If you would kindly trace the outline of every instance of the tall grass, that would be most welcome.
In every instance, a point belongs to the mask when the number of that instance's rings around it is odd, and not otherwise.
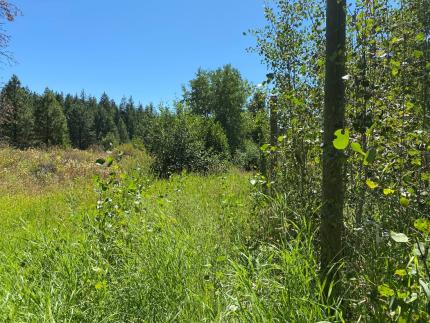
[[[15,198],[8,196],[0,197],[3,206],[0,217],[7,225],[0,228],[0,322],[157,322],[176,321],[187,322],[214,321],[223,322],[270,321],[309,322],[327,319],[333,312],[320,304],[320,289],[312,240],[314,229],[304,216],[288,223],[292,233],[281,237],[276,244],[257,238],[255,234],[264,223],[256,211],[248,174],[236,171],[221,175],[202,176],[182,174],[165,180],[155,180],[137,160],[129,160],[126,167],[122,164],[108,171],[115,174],[99,178],[97,186],[86,180],[82,185],[65,185],[52,192],[32,196],[22,193]],[[284,208],[286,200],[280,196],[271,211],[273,216]]]

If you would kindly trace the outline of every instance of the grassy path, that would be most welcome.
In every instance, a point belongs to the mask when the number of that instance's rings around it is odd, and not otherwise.
[[[139,212],[131,217],[127,229],[132,237],[129,245],[119,236],[113,236],[123,248],[114,261],[108,262],[103,255],[104,246],[95,241],[84,220],[95,216],[97,194],[91,189],[92,185],[83,183],[61,188],[44,194],[28,195],[21,193],[13,196],[5,195],[0,196],[1,213],[0,220],[3,224],[0,229],[0,321],[60,321],[101,320],[114,321],[145,317],[151,320],[166,320],[181,317],[214,317],[218,300],[214,292],[223,277],[223,270],[231,254],[249,235],[250,210],[249,175],[237,172],[221,176],[178,176],[168,180],[160,180],[149,184],[142,194]]]
[[[226,174],[206,176],[192,175],[174,176],[167,180],[155,180],[145,175],[121,176],[105,187],[101,196],[96,192],[94,182],[86,177],[61,182],[57,180],[45,190],[27,176],[27,166],[23,166],[20,173],[30,186],[21,185],[18,191],[10,192],[2,186],[0,192],[0,322],[223,322],[254,322],[277,321],[306,322],[324,320],[324,311],[318,303],[317,270],[312,243],[306,223],[297,228],[297,234],[283,247],[257,241],[255,234],[262,223],[262,218],[283,212],[282,201],[263,215],[254,210],[255,202],[251,193],[250,174],[233,171]],[[3,172],[3,179],[9,180],[9,187],[18,187],[11,165],[7,174]],[[127,160],[132,165],[125,169],[134,169],[137,160]]]

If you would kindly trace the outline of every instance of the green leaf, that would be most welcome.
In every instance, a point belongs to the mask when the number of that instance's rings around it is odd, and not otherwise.
[[[414,292],[415,293],[411,293],[411,295],[405,299],[405,303],[408,304],[413,302],[418,298],[418,294]]]
[[[379,186],[378,184],[369,179],[367,179],[366,182],[367,186],[371,189],[373,190]]]
[[[376,56],[379,58],[383,58],[387,56],[386,52],[382,50],[378,50],[376,53]]]
[[[335,148],[339,150],[343,150],[346,149],[349,143],[349,131],[348,129],[342,130],[344,129],[338,129],[335,133],[336,139],[333,140],[333,144]]]
[[[420,231],[426,234],[430,234],[430,221],[429,219],[421,218],[416,220],[415,219],[414,226],[415,228]]]
[[[430,181],[430,172],[425,172],[427,173],[422,173],[421,176],[421,180],[424,181]]]
[[[100,165],[100,166],[104,164],[105,162],[106,161],[102,158],[100,158],[96,160],[96,164]]]
[[[109,167],[113,164],[114,159],[110,156],[106,159],[106,166]]]
[[[401,66],[401,63],[398,61],[392,60],[390,61],[391,69],[391,73],[393,76],[397,76],[399,74],[399,70]]]
[[[391,238],[396,242],[401,243],[405,243],[409,242],[409,239],[405,234],[401,233],[397,233],[393,231],[391,231],[390,234]]]
[[[420,155],[420,151],[419,151],[416,149],[410,149],[407,151],[409,156],[416,156]]]
[[[406,276],[407,275],[407,271],[404,269],[398,269],[395,271],[395,275],[402,277]]]
[[[354,151],[361,154],[361,155],[366,156],[366,154],[362,149],[361,145],[359,143],[353,142],[352,144],[351,142],[351,147],[353,150]]]
[[[425,34],[423,33],[419,33],[415,36],[415,40],[419,42],[421,42],[425,40]]]
[[[407,291],[397,291],[397,297],[403,299],[407,298],[409,296],[409,292]]]
[[[390,61],[391,66],[396,68],[400,68],[401,67],[401,63],[400,62],[393,59]]]
[[[373,162],[376,158],[376,156],[377,152],[375,148],[372,147],[372,148],[367,151],[364,161],[364,165],[368,165],[369,163],[373,163]]]
[[[409,113],[414,107],[415,106],[414,103],[413,103],[409,101],[405,103],[406,108]]]
[[[395,37],[393,37],[390,41],[391,44],[394,44],[399,42],[400,41],[399,38]]]
[[[428,299],[430,300],[430,289],[429,284],[424,281],[423,279],[419,279],[419,282],[425,293]]]
[[[425,251],[426,247],[426,244],[424,242],[420,241],[417,241],[419,242],[414,243],[413,250],[413,254],[419,257],[421,257]]]
[[[383,189],[384,196],[385,195],[390,195],[396,192],[394,191],[396,190],[394,190],[390,188],[387,188]]]
[[[414,158],[413,160],[412,158],[411,164],[417,166],[421,166],[422,163],[420,158]]]
[[[378,286],[378,292],[380,296],[386,297],[390,297],[395,295],[395,294],[394,290],[390,288],[387,284],[383,284]]]
[[[404,207],[408,207],[410,203],[409,199],[405,198],[406,197],[401,197],[400,200],[400,204]]]
[[[260,149],[260,150],[264,152],[268,150],[270,146],[270,144],[265,144],[261,146]]]

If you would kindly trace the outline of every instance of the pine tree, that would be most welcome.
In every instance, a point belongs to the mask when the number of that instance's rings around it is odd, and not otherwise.
[[[92,131],[93,119],[94,118],[89,108],[82,103],[73,103],[71,107],[66,110],[66,115],[70,137],[70,141],[73,146],[80,149],[87,149],[90,145],[94,143],[94,135]]]
[[[126,125],[124,121],[121,117],[118,123],[118,129],[119,139],[121,143],[125,143],[129,141],[129,136]]]
[[[154,138],[157,134],[157,130],[155,125],[156,121],[156,114],[154,106],[150,104],[144,108],[141,104],[136,111],[136,115],[135,138],[138,138],[143,141],[144,145],[151,151],[153,143],[154,142]]]
[[[105,92],[101,98],[99,103],[97,106],[94,118],[94,123],[93,127],[95,134],[97,142],[105,141],[105,140],[109,133],[109,140],[116,142],[119,140],[119,136],[117,127],[115,123],[115,119],[117,111],[116,107],[112,101],[111,102],[109,98]]]
[[[16,147],[23,148],[31,145],[33,133],[33,128],[34,122],[30,97],[29,93],[23,88],[17,76],[14,74],[10,80],[2,90],[0,98],[0,138],[1,138],[8,143]]]
[[[39,144],[42,144],[46,146],[59,145],[64,145],[68,143],[68,134],[67,121],[62,107],[56,98],[54,93],[48,89],[46,89],[42,98],[37,102],[34,114],[35,118],[35,136]]]
[[[136,127],[136,122],[137,118],[136,113],[136,109],[132,97],[130,97],[127,102],[123,111],[122,109],[122,118],[125,123],[127,130],[129,138],[132,139],[135,137]]]

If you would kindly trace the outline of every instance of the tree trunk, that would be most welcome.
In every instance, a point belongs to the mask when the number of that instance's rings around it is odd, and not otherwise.
[[[345,50],[346,28],[346,0],[327,0],[326,35],[326,55],[325,88],[323,151],[322,205],[320,230],[321,240],[321,272],[322,278],[327,280],[324,296],[328,297],[330,283],[335,283],[338,279],[339,263],[342,257],[343,214],[344,196],[344,181],[343,177],[344,157],[343,152],[334,148],[333,143],[335,130],[344,129],[345,103],[345,86],[342,78],[345,74]],[[332,292],[332,296],[340,295],[336,285]]]
[[[279,130],[278,123],[278,113],[277,98],[276,96],[272,96],[269,103],[270,115],[270,144],[272,147],[276,147],[278,143]],[[269,173],[269,180],[271,181],[273,180],[277,162],[277,157],[276,152],[271,152],[270,158]]]
[[[429,16],[430,12],[430,4],[428,0],[424,0],[419,4],[421,4],[420,9],[421,14],[420,17],[421,22],[424,28],[425,40],[422,45],[422,50],[424,54],[423,74],[422,95],[423,122],[424,136],[427,136],[430,131],[430,90],[429,92],[430,84],[429,71],[427,65],[430,61],[430,20]],[[424,150],[423,155],[423,169],[429,169],[430,163],[430,152]],[[428,138],[424,137],[424,144]],[[425,183],[425,187],[428,187],[428,183]]]
[[[429,73],[426,65],[429,63],[430,57],[429,36],[430,38],[430,19],[428,15],[430,14],[430,4],[428,0],[424,0],[422,3],[421,18],[423,26],[424,26],[425,40],[423,43],[424,63],[423,70],[424,70],[423,87],[423,112],[424,118],[423,122],[424,126],[424,130],[427,131],[430,129],[430,99],[429,88],[430,84]]]

